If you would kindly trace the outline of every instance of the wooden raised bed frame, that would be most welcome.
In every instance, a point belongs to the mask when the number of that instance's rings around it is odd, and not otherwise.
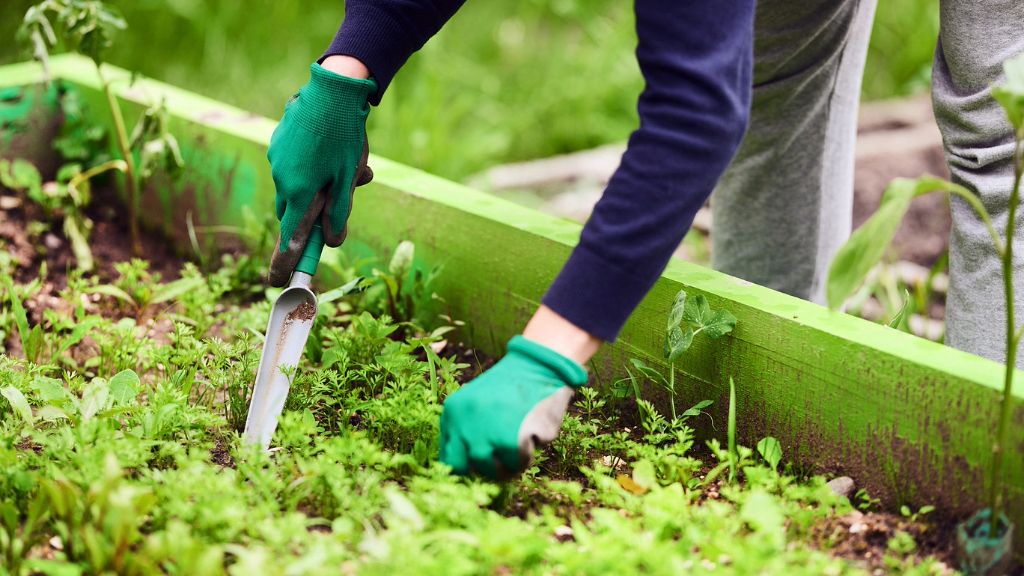
[[[779,438],[786,457],[814,470],[847,475],[888,505],[938,505],[937,515],[960,519],[983,505],[1003,372],[999,364],[825,308],[686,262],[674,260],[628,322],[617,343],[605,347],[591,366],[601,385],[621,376],[631,356],[665,370],[661,355],[666,314],[678,289],[706,296],[713,307],[729,309],[739,320],[733,335],[711,344],[699,340],[678,364],[679,404],[713,398],[717,414],[725,414],[729,377],[736,381],[740,441],[750,446],[767,434]],[[526,208],[373,155],[374,183],[358,189],[346,252],[385,255],[403,238],[415,242],[418,266],[444,266],[435,287],[454,316],[468,323],[466,338],[485,351],[498,355],[509,337],[519,332],[573,248],[580,225]],[[275,122],[172,86],[146,79],[129,82],[130,73],[108,66],[108,77],[119,78],[119,95],[130,124],[146,103],[165,98],[188,168],[182,180],[143,195],[144,224],[165,229],[186,250],[185,215],[191,211],[196,226],[242,226],[244,210],[272,210],[274,189],[265,152]],[[1024,374],[1018,374],[1006,471],[1006,506],[1010,518],[1024,521]],[[51,61],[52,76],[83,94],[93,119],[109,123],[91,61],[64,55]],[[0,89],[33,86],[42,80],[42,69],[33,62],[0,67]],[[38,117],[56,117],[51,99],[38,98],[38,90],[25,89],[24,98],[36,98],[38,106],[9,101],[0,108],[31,110]],[[15,135],[19,150],[46,150],[42,128]]]

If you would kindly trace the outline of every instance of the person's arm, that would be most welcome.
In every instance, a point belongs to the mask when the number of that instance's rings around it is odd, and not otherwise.
[[[338,246],[345,240],[355,187],[372,180],[372,172],[367,165],[368,149],[365,126],[371,104],[378,104],[393,76],[405,61],[442,27],[461,4],[462,0],[347,0],[345,18],[336,37],[322,58],[310,67],[310,80],[287,104],[283,118],[272,136],[268,154],[276,189],[276,213],[281,223],[280,234],[271,259],[268,281],[275,286],[283,286],[288,282],[317,223],[328,246]]]
[[[626,320],[656,281],[736,151],[745,132],[751,97],[754,0],[711,2],[703,0],[636,0],[637,57],[646,85],[638,101],[640,126],[631,136],[622,161],[581,233],[580,242],[543,299],[544,304],[575,326],[603,340],[613,342]]]
[[[586,384],[585,364],[603,341],[613,341],[630,314],[652,287],[738,147],[746,127],[751,90],[754,0],[711,2],[704,0],[635,0],[639,43],[636,54],[647,85],[639,100],[640,128],[633,133],[621,164],[583,230],[581,240],[522,335],[510,341],[506,358],[445,400],[441,425],[441,460],[458,473],[476,473],[492,477],[512,476],[529,465],[534,448],[555,439],[575,389]]]
[[[377,105],[394,76],[405,62],[442,28],[466,0],[346,0],[345,5],[345,16],[339,31],[321,59],[322,64],[332,56],[350,56],[365,66],[378,85],[376,93],[371,96],[371,103]]]

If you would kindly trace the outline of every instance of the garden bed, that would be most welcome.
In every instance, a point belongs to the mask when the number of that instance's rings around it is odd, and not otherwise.
[[[634,357],[667,374],[661,355],[666,314],[678,289],[706,297],[713,307],[729,309],[739,320],[735,333],[718,343],[697,343],[677,367],[678,401],[686,406],[713,399],[708,411],[717,423],[726,419],[729,377],[736,381],[737,440],[752,446],[765,436],[776,436],[803,479],[812,471],[849,475],[886,509],[917,511],[928,504],[938,506],[928,517],[946,527],[978,508],[994,425],[989,417],[998,401],[999,365],[802,302],[687,263],[674,261],[613,346],[607,346],[591,365],[596,384],[603,390],[622,377]],[[442,297],[423,309],[429,319],[440,313],[467,322],[460,334],[476,348],[496,356],[509,337],[520,330],[574,243],[580,228],[375,157],[375,182],[360,190],[353,217],[352,236],[341,251],[326,252],[323,265],[337,280],[358,257],[374,255],[381,262],[400,240],[411,239],[416,243],[416,267],[423,270],[442,269],[433,290]],[[148,192],[152,210],[142,212],[143,221],[173,237],[179,250],[191,248],[186,212],[191,211],[202,249],[231,239],[202,230],[243,229],[252,223],[247,207],[272,204],[273,188],[264,154],[272,122],[150,80],[127,83],[128,75],[111,69],[109,75],[121,79],[119,93],[130,117],[140,111],[139,103],[157,94],[165,96],[188,169],[181,180]],[[102,109],[102,98],[89,74],[89,65],[71,57],[52,60],[51,69],[96,109]],[[674,522],[697,515],[708,522],[740,522],[719,526],[725,533],[741,534],[753,528],[740,518],[745,496],[737,496],[721,521],[713,503],[709,512],[671,508]],[[634,502],[606,481],[588,476],[598,501],[607,496],[628,515],[668,493],[652,487]],[[1010,515],[1024,513],[1024,461],[1008,461],[1006,500]],[[266,302],[238,308],[239,342],[250,331],[262,332],[266,321]],[[27,64],[0,70],[0,85],[23,86],[38,80],[38,69]],[[473,497],[472,516],[489,488],[459,484],[460,488],[443,488]],[[803,521],[787,524],[786,535],[807,543]],[[1015,422],[1024,423],[1022,393],[1014,392]],[[668,399],[652,387],[644,391],[665,412]],[[721,431],[694,425],[701,440],[721,436]],[[612,531],[621,528],[602,514],[589,519]],[[512,527],[507,529],[546,551],[555,550]],[[396,478],[390,471],[363,465],[381,479]],[[314,415],[314,422],[343,422],[341,416]],[[200,325],[210,322],[212,307],[192,320]],[[555,484],[553,490],[570,490],[564,497],[575,503],[575,489]],[[328,434],[329,451],[337,454],[339,438]],[[789,519],[787,499],[775,502]],[[821,518],[833,517],[846,509],[835,507]],[[391,457],[374,455],[372,462],[392,462]],[[305,464],[294,460],[286,465],[300,471]],[[287,481],[311,481],[303,473]],[[402,475],[402,486],[419,481]],[[434,501],[416,500],[433,511]],[[218,287],[228,272],[216,272]],[[357,463],[369,456],[347,454]],[[322,357],[312,356],[313,365],[322,366]]]
[[[638,401],[588,389],[571,408],[563,435],[520,480],[501,485],[453,477],[436,462],[437,418],[443,397],[491,362],[475,351],[374,314],[373,287],[323,305],[308,358],[299,367],[274,449],[267,455],[247,449],[238,438],[260,349],[258,330],[270,310],[260,276],[242,272],[253,263],[244,254],[206,272],[168,252],[156,264],[132,259],[116,217],[117,202],[106,198],[89,210],[99,232],[106,224],[122,243],[93,234],[92,250],[106,259],[94,273],[75,273],[65,237],[49,230],[49,247],[5,264],[18,281],[3,293],[5,315],[16,315],[13,298],[30,310],[29,325],[43,327],[41,352],[28,363],[17,330],[8,335],[0,370],[5,402],[0,402],[0,505],[4,512],[0,556],[13,572],[51,573],[68,564],[92,572],[201,574],[337,570],[364,573],[520,573],[566,571],[714,570],[855,574],[861,569],[944,574],[951,559],[949,535],[923,515],[919,519],[857,508],[878,508],[867,495],[837,496],[821,477],[807,477],[781,459],[739,448],[735,480],[729,480],[724,449],[695,445],[692,427],[714,419],[698,412],[673,424],[638,412]],[[38,238],[28,239],[32,209],[4,210],[3,246],[38,245]],[[148,307],[129,306],[114,294],[160,293],[185,281],[190,289]],[[440,355],[432,368],[417,337]],[[146,234],[143,245],[156,247],[166,239]],[[46,277],[32,277],[41,261],[49,263]]]

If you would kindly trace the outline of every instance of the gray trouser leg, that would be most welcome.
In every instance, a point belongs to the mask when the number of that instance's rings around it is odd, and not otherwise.
[[[946,158],[954,181],[967,187],[978,195],[992,217],[999,234],[1005,233],[1008,217],[1008,202],[1013,182],[1012,152],[1013,144],[1012,129],[999,105],[990,95],[990,86],[1002,79],[1002,61],[1024,51],[1024,0],[942,0],[941,5],[941,32],[933,66],[933,102],[936,119],[943,136]],[[965,201],[954,199],[951,206],[953,224],[950,245],[950,285],[947,304],[947,343],[952,346],[999,361],[1006,361],[1005,295],[1000,262],[984,225]],[[1020,271],[1024,266],[1024,241],[1014,241],[1017,323],[1023,317],[1024,291]],[[1024,218],[1018,218],[1015,235],[1022,240]],[[1019,355],[1017,367],[1024,367]]]
[[[713,266],[720,271],[790,294],[822,303],[830,259],[848,237],[851,229],[854,153],[860,85],[876,0],[760,0],[756,9],[753,107],[749,130],[738,153],[712,197],[714,220],[712,228]]]

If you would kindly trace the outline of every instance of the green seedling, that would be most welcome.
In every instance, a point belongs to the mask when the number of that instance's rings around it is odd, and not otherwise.
[[[703,294],[688,300],[685,290],[680,290],[675,297],[667,319],[666,334],[663,349],[663,356],[669,366],[668,378],[638,359],[630,359],[631,367],[627,368],[628,378],[613,383],[613,392],[616,398],[631,396],[640,400],[640,384],[643,379],[650,381],[665,389],[669,395],[671,416],[674,420],[698,415],[713,402],[709,400],[702,401],[681,413],[677,413],[676,398],[677,394],[675,362],[689,349],[697,335],[702,334],[715,341],[735,329],[736,319],[728,310],[712,310]]]
[[[1003,465],[1007,448],[1013,384],[1016,360],[1024,326],[1018,326],[1015,320],[1014,287],[1013,269],[1015,225],[1006,225],[1005,238],[1000,237],[987,210],[977,195],[963,186],[934,177],[926,177],[915,180],[895,179],[885,191],[879,210],[855,232],[837,254],[830,268],[827,293],[830,306],[837,309],[865,278],[889,245],[913,198],[936,191],[963,200],[975,211],[987,228],[997,255],[1001,259],[1006,311],[1006,364],[997,434],[993,442],[988,499],[990,513],[986,528],[988,535],[995,536],[1013,529],[1008,522],[1002,529]],[[992,95],[1003,107],[1013,130],[1015,143],[1012,157],[1014,176],[1009,202],[1007,222],[1015,223],[1020,202],[1021,179],[1024,174],[1024,55],[1005,61],[1006,83],[992,89]]]
[[[663,353],[669,364],[669,377],[667,385],[671,398],[672,415],[675,419],[675,362],[692,344],[694,338],[702,333],[712,340],[716,340],[731,332],[736,324],[736,319],[728,310],[712,310],[705,297],[702,294],[688,300],[686,291],[680,290],[677,294],[669,313],[666,329],[666,335]]]
[[[782,458],[782,452],[781,445],[778,440],[770,436],[762,439],[757,443],[756,448],[758,453],[762,458],[772,469],[777,471]]]
[[[927,515],[934,511],[935,507],[931,505],[924,505],[915,512],[907,505],[902,505],[900,508],[900,514],[909,520],[913,523],[917,522]]]
[[[68,194],[74,197],[81,194],[78,190],[87,180],[114,170],[123,173],[131,242],[134,255],[142,254],[138,225],[138,212],[140,191],[157,166],[172,174],[184,165],[176,139],[167,130],[167,115],[163,104],[146,109],[130,136],[110,80],[103,73],[103,57],[113,42],[114,35],[128,26],[117,10],[98,0],[43,0],[27,10],[18,33],[20,39],[31,46],[33,57],[47,69],[49,51],[59,43],[90,58],[94,62],[97,76],[104,92],[114,127],[115,140],[120,156],[84,170],[67,181]]]
[[[148,269],[148,262],[140,259],[133,259],[128,262],[118,262],[114,266],[120,276],[114,283],[100,285],[86,289],[86,293],[99,294],[114,298],[135,312],[136,316],[141,318],[151,307],[172,302],[192,291],[206,285],[206,280],[196,276],[187,276],[168,283],[160,283],[158,273],[154,279]]]

